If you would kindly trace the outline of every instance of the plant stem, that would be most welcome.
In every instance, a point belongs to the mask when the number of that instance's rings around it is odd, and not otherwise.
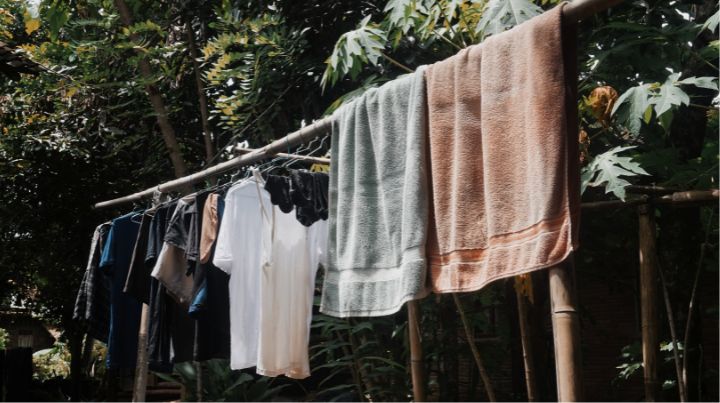
[[[494,402],[496,401],[493,387],[484,365],[479,351],[474,342],[470,325],[467,319],[460,300],[457,293],[452,293],[454,301],[461,318],[466,335],[467,340],[473,355],[488,396],[489,401]]]
[[[701,250],[697,269],[694,280],[689,304],[688,313],[685,329],[683,345],[684,351],[683,355],[682,380],[686,390],[688,385],[687,380],[688,356],[689,348],[688,344],[690,331],[697,295],[697,290],[702,269],[702,265],[706,254],[711,228],[714,211],[710,215],[706,228],[705,239],[701,246]]]
[[[672,307],[662,265],[658,266],[663,291],[663,295],[669,324],[673,347],[673,351],[679,394],[679,398],[681,402],[686,402],[687,400],[685,385],[682,379],[682,370],[678,347],[676,331],[674,323],[674,316]]]
[[[449,44],[454,47],[458,50],[462,50],[463,48],[455,43],[453,42],[438,31],[437,30],[433,30],[434,33],[440,38],[445,41]]]
[[[392,58],[386,54],[385,53],[381,53],[381,55],[391,63],[406,71],[410,73],[412,73],[414,70]]]
[[[714,107],[708,106],[692,103],[687,104],[692,107],[693,107],[705,110],[714,110],[718,108]]]
[[[364,392],[362,386],[362,381],[358,372],[359,366],[356,354],[351,343],[350,348],[345,345],[342,347],[343,351],[346,356],[351,356],[353,359],[352,363],[349,364],[349,368],[355,384],[357,390],[359,402],[364,400]],[[346,343],[344,338],[339,330],[335,330],[336,335],[340,341],[344,344]]]

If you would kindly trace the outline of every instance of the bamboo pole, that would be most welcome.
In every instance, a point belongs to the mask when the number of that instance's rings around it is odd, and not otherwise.
[[[494,389],[481,357],[480,353],[475,344],[473,335],[470,324],[468,321],[460,300],[457,293],[452,293],[454,301],[460,315],[465,332],[467,341],[469,345],[477,366],[488,396],[489,401],[493,402],[497,401],[495,396]]]
[[[330,164],[330,158],[318,157],[296,154],[281,153],[277,153],[273,156],[280,157],[291,159],[295,159],[318,164]],[[241,155],[256,151],[256,149],[247,148],[241,147],[237,147],[233,150],[236,155]]]
[[[133,396],[133,402],[144,402],[146,399],[146,394],[148,374],[148,353],[147,349],[148,341],[149,313],[149,306],[146,302],[142,304],[140,326],[138,336],[138,348],[136,368]]]
[[[640,291],[642,341],[645,397],[646,401],[656,401],[658,388],[657,368],[658,342],[657,280],[657,264],[656,257],[654,209],[645,204],[638,207],[639,227]]]
[[[552,322],[554,342],[558,401],[583,401],[581,356],[580,351],[580,332],[579,319],[576,307],[575,289],[572,269],[566,263],[561,266],[555,266],[549,269],[549,282]]]
[[[518,312],[520,333],[521,342],[523,354],[523,359],[525,374],[525,379],[528,401],[533,402],[537,400],[535,376],[535,370],[534,359],[532,351],[532,345],[529,332],[530,326],[527,315],[527,300],[524,295],[515,288]]]
[[[410,345],[411,359],[411,375],[413,390],[414,402],[422,402],[426,401],[425,385],[424,380],[424,371],[421,340],[420,330],[418,317],[419,305],[417,300],[412,300],[407,303],[408,315],[408,329]]]

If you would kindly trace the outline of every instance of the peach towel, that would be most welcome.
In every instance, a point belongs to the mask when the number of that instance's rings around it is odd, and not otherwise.
[[[430,66],[426,70],[429,113],[429,141],[432,199],[428,254],[433,292],[454,292],[478,290],[492,281],[556,265],[564,260],[576,246],[579,205],[579,172],[577,152],[577,123],[575,97],[575,81],[574,26],[562,27],[561,5],[506,32],[490,37],[480,45],[469,47],[450,58]]]

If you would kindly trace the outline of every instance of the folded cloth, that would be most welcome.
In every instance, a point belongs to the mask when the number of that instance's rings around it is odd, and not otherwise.
[[[495,280],[556,265],[564,260],[577,245],[579,201],[579,176],[576,128],[574,34],[562,25],[561,5],[508,31],[488,38],[484,43],[464,49],[454,56],[426,68],[427,79],[432,202],[428,249],[432,288],[434,292],[474,291]]]
[[[338,109],[333,116],[330,183],[329,188],[329,223],[328,264],[326,268],[320,311],[338,317],[387,315],[398,311],[404,302],[427,295],[425,246],[427,223],[426,126],[427,111],[423,69],[414,72],[375,89],[370,89],[362,96]]]
[[[265,184],[265,190],[267,190],[270,195],[272,204],[278,206],[283,213],[288,213],[293,210],[294,206],[290,194],[290,182],[288,178],[283,176],[268,175]]]
[[[314,173],[306,171],[294,170],[290,174],[290,196],[292,201],[296,208],[296,217],[299,222],[308,227],[320,219],[326,220],[328,216],[327,207],[328,175],[324,173]]]

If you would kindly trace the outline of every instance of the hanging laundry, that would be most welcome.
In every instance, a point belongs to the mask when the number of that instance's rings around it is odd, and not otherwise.
[[[188,276],[189,266],[186,257],[186,252],[191,231],[190,226],[195,206],[194,196],[188,196],[179,200],[176,208],[170,219],[162,248],[159,256],[151,274],[154,278],[158,279],[179,304],[188,307],[192,299],[193,281],[192,277]]]
[[[110,227],[110,223],[105,223],[96,227],[91,242],[88,263],[79,289],[74,308],[73,319],[82,323],[87,327],[88,336],[107,344],[109,328],[110,302],[110,286],[109,277],[98,271],[102,252]]]
[[[194,273],[195,288],[189,314],[196,319],[195,331],[194,359],[198,362],[216,358],[230,359],[230,320],[229,275],[212,264],[216,238],[224,208],[224,199],[217,193],[208,194],[204,203],[196,201],[198,208],[202,205],[201,219],[197,221],[200,226],[199,254]]]
[[[290,189],[291,187],[290,178],[285,176],[273,175],[268,175],[265,185],[265,189],[270,195],[272,204],[277,206],[284,213],[290,213],[294,208],[293,200],[290,195]]]
[[[299,222],[306,226],[310,226],[318,220],[328,220],[328,198],[329,176],[324,173],[316,173],[300,170],[291,170],[289,176],[268,175],[264,189],[270,193],[272,203],[277,206],[284,213],[289,213],[294,209]]]
[[[292,213],[283,213],[278,207],[267,204],[269,224],[271,250],[264,254],[261,281],[260,328],[257,373],[266,376],[275,376],[284,375],[290,378],[301,379],[310,376],[309,359],[308,350],[316,272],[327,245],[327,222],[321,220],[308,227],[301,224]]]
[[[110,295],[110,318],[108,342],[107,365],[109,369],[134,368],[137,354],[137,338],[139,327],[141,305],[136,299],[123,293],[123,288],[126,281],[128,269],[139,227],[140,214],[130,213],[113,220],[103,250],[99,265],[100,269],[109,275],[111,280]]]
[[[301,379],[310,375],[308,349],[316,270],[323,256],[327,240],[327,222],[319,221],[309,227],[303,226],[292,212],[285,213],[271,203],[270,196],[264,188],[263,179],[255,172],[253,178],[231,188],[226,199],[226,209],[220,227],[214,264],[230,273],[231,323],[231,369],[240,369],[256,366],[258,374],[269,376],[285,375],[292,378]]]
[[[340,108],[333,116],[330,186],[328,265],[324,279],[321,312],[338,317],[387,315],[397,312],[406,301],[423,297],[427,294],[425,248],[428,214],[426,163],[426,104],[423,68],[419,68],[415,73],[403,76],[376,89],[370,89],[362,96]]]
[[[200,262],[203,263],[211,262],[214,254],[215,246],[217,235],[224,210],[224,198],[218,193],[213,193],[209,196],[203,211],[203,215],[202,230],[200,244]]]
[[[134,248],[124,288],[125,293],[134,297],[140,302],[146,304],[149,302],[150,288],[150,274],[152,267],[146,266],[145,258],[147,251],[150,226],[153,216],[150,211],[146,211],[142,216],[137,239]]]
[[[306,226],[310,226],[318,220],[327,220],[328,216],[328,196],[329,178],[327,174],[321,173],[313,173],[305,171],[293,170],[290,174],[291,187],[290,194],[292,201],[296,208],[296,216],[299,222]]]
[[[495,280],[557,265],[565,259],[577,245],[579,190],[574,84],[574,55],[565,49],[573,48],[571,35],[564,36],[561,21],[561,7],[557,7],[509,31],[489,37],[484,43],[464,49],[454,56],[427,68],[432,206],[432,216],[428,246],[432,287],[435,292],[455,292],[476,290]]]
[[[149,268],[154,268],[161,257],[166,233],[171,222],[171,218],[178,209],[178,203],[174,202],[168,205],[158,207],[150,223],[147,235],[148,239],[147,250],[145,254],[146,277],[150,285],[149,306],[148,358],[150,369],[157,372],[171,372],[173,368],[173,363],[188,361],[192,360],[192,355],[194,339],[194,323],[187,313],[186,308],[180,305],[169,294],[164,285],[155,278],[150,276]],[[177,270],[186,271],[186,265],[185,261],[180,261]]]
[[[270,249],[270,234],[265,234],[261,205],[271,205],[269,194],[261,186],[255,177],[230,187],[225,198],[225,209],[218,234],[213,264],[229,274],[231,348],[230,369],[242,369],[256,366],[258,357],[258,339],[260,331],[260,276],[263,257]]]

